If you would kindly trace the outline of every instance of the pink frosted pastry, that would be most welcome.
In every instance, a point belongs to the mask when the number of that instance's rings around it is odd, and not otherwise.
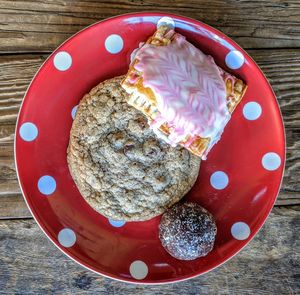
[[[204,158],[215,143],[219,140],[226,125],[231,118],[231,114],[241,99],[246,89],[246,85],[240,80],[219,68],[215,63],[212,57],[206,55],[187,41],[185,37],[162,25],[149,40],[138,49],[127,75],[121,85],[130,95],[128,103],[140,110],[148,117],[149,124],[156,134],[173,146],[181,144],[193,153]]]

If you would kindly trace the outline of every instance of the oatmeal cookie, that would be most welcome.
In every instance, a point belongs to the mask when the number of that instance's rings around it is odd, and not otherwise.
[[[71,130],[67,158],[71,174],[81,194],[90,205],[98,212],[109,218],[116,220],[133,221],[147,220],[159,215],[179,200],[190,190],[197,178],[200,164],[200,159],[181,147],[174,148],[156,137],[153,131],[148,128],[146,117],[140,112],[127,104],[128,95],[120,86],[120,82],[125,77],[117,77],[101,83],[84,96],[79,105],[76,114]]]

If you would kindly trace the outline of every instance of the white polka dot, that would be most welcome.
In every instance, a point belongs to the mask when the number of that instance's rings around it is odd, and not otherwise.
[[[243,113],[244,117],[248,120],[254,120],[258,119],[261,115],[262,113],[262,109],[260,105],[256,102],[252,101],[253,102],[248,102],[243,108]]]
[[[113,35],[108,36],[105,41],[105,47],[107,51],[113,54],[116,54],[120,52],[123,48],[124,43],[122,37],[116,34],[111,34]]]
[[[225,188],[228,184],[229,183],[229,179],[227,175],[227,174],[222,171],[216,171],[211,175],[210,180],[211,185],[216,189],[221,190]]]
[[[116,227],[120,227],[124,226],[126,222],[125,221],[121,221],[117,220],[109,219],[109,223],[113,226]]]
[[[24,140],[27,141],[32,141],[37,137],[38,133],[38,129],[35,124],[34,124],[30,122],[27,122],[22,124],[19,130],[20,137]]]
[[[71,116],[73,120],[75,117],[78,106],[79,105],[77,105],[73,107],[71,112]]]
[[[243,240],[247,239],[250,235],[250,229],[248,225],[246,223],[242,222],[237,222],[233,224],[231,228],[231,233],[234,238],[238,240]]]
[[[225,61],[227,66],[231,69],[239,69],[243,65],[245,60],[243,54],[239,51],[235,50],[231,50],[226,56]]]
[[[55,191],[56,187],[56,183],[55,179],[52,176],[46,175],[40,178],[38,182],[38,188],[41,193],[45,195],[49,195],[53,193]]]
[[[129,270],[132,277],[139,280],[143,279],[147,276],[148,272],[148,268],[146,264],[143,261],[137,260],[132,263],[131,262],[130,268]]]
[[[69,69],[71,67],[72,63],[72,59],[71,55],[67,52],[63,51],[59,52],[54,56],[53,62],[55,67],[55,68],[59,70],[60,71],[65,71]]]
[[[281,164],[281,160],[280,156],[276,153],[272,152],[269,152],[264,155],[262,159],[262,165],[266,170],[273,171],[279,168]]]
[[[65,247],[71,247],[75,244],[76,240],[76,235],[74,231],[68,228],[65,228],[61,230],[58,235],[58,240],[61,245]]]
[[[157,24],[157,28],[158,28],[163,25],[167,25],[168,26],[172,29],[176,28],[175,27],[175,23],[173,19],[169,17],[163,17],[160,19],[159,20]]]

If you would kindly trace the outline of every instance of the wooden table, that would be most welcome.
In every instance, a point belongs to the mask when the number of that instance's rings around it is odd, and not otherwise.
[[[299,239],[300,223],[299,219],[300,199],[300,23],[300,0],[265,0],[261,1],[231,0],[208,0],[201,1],[175,0],[154,1],[145,0],[95,1],[91,0],[79,1],[42,1],[0,0],[0,251],[0,294],[300,294],[300,244]],[[285,173],[281,190],[274,208],[264,227],[243,251],[224,265],[205,275],[180,283],[158,286],[136,286],[115,281],[101,277],[83,268],[63,255],[44,235],[32,218],[23,200],[17,180],[13,157],[14,132],[17,115],[24,93],[36,71],[49,54],[61,43],[70,36],[85,27],[100,20],[114,15],[145,10],[176,13],[197,19],[215,27],[228,35],[245,48],[266,74],[277,96],[285,122],[287,146],[287,157]]]

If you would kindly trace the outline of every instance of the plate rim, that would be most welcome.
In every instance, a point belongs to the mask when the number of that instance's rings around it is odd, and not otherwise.
[[[16,169],[18,183],[21,190],[22,196],[32,216],[39,227],[46,236],[62,253],[81,266],[89,270],[98,275],[104,276],[104,277],[122,282],[138,285],[163,285],[178,282],[182,282],[205,274],[221,266],[241,252],[249,244],[262,228],[270,215],[276,201],[278,197],[283,180],[286,162],[286,138],[285,125],[279,103],[277,97],[272,88],[268,79],[260,68],[250,55],[238,44],[224,33],[221,31],[199,20],[195,19],[179,14],[169,13],[165,13],[158,11],[140,11],[116,15],[96,22],[80,30],[68,38],[52,51],[38,69],[32,78],[23,96],[17,116],[14,134],[14,162]],[[18,128],[20,116],[25,99],[32,85],[40,71],[48,61],[54,54],[56,52],[68,42],[90,28],[105,22],[120,19],[127,16],[145,16],[170,17],[179,18],[185,21],[190,20],[194,25],[199,25],[212,32],[217,33],[228,39],[252,61],[263,76],[277,104],[277,108],[279,112],[279,116],[281,120],[281,129],[283,133],[283,150],[284,152],[280,177],[281,179],[278,183],[273,199],[272,203],[267,207],[266,214],[257,229],[251,232],[252,236],[248,238],[246,243],[233,254],[228,256],[222,261],[217,263],[209,269],[204,271],[198,271],[191,275],[186,275],[179,278],[173,278],[156,281],[144,279],[140,281],[133,278],[121,278],[113,274],[97,270],[87,264],[73,254],[71,255],[67,249],[63,247],[48,233],[43,224],[39,219],[38,213],[36,213],[34,208],[30,204],[28,196],[28,200],[23,188],[19,174],[17,161],[17,148],[16,139],[18,135]]]

